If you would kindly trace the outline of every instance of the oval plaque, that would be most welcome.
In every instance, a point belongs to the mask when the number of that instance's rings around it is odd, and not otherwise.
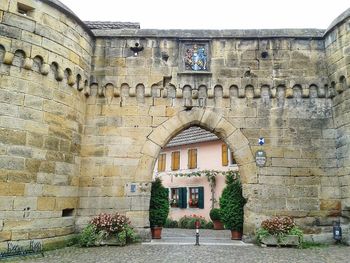
[[[266,155],[265,151],[261,150],[258,150],[255,155],[256,162],[257,166],[262,167],[265,165],[266,161]]]

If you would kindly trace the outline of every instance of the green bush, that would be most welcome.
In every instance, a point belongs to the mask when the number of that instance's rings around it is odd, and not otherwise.
[[[212,221],[219,220],[217,221],[221,220],[221,210],[218,208],[213,208],[212,210],[211,208],[210,215],[209,213],[211,220],[214,220]]]
[[[201,229],[205,229],[208,227],[206,227],[208,223],[204,218],[199,216],[194,215],[192,216],[184,216],[181,218],[180,219],[178,223],[179,228],[190,229],[195,229],[195,223],[198,219],[200,223],[200,227]]]
[[[150,208],[149,212],[150,222],[151,227],[157,226],[160,227],[164,226],[165,223],[169,213],[169,208],[168,189],[164,188],[160,179],[158,177],[152,184],[151,193]]]
[[[138,241],[139,238],[138,237],[135,232],[133,228],[128,225],[122,231],[117,234],[117,237],[120,243],[120,245],[124,246],[127,244],[133,243]]]
[[[205,228],[208,229],[213,229],[214,227],[214,226],[213,222],[209,221],[206,225]]]
[[[177,221],[170,218],[167,218],[165,223],[164,226],[164,227],[169,228],[178,228],[178,223]]]
[[[89,247],[94,246],[99,243],[100,243],[103,238],[106,234],[106,232],[102,231],[98,231],[95,225],[91,224],[88,224],[83,230],[79,236],[79,245],[83,247]]]
[[[221,219],[224,224],[226,229],[238,231],[243,231],[243,214],[244,216],[243,208],[246,202],[242,194],[242,189],[241,184],[238,178],[238,174],[236,172],[227,173],[226,180],[226,186],[223,191],[222,195],[220,198]]]

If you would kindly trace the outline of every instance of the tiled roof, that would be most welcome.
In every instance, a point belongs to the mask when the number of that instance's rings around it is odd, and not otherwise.
[[[193,126],[189,128],[180,133],[171,140],[166,146],[166,147],[170,147],[183,145],[210,141],[219,140],[219,139],[216,135],[197,126]]]
[[[88,27],[93,30],[94,29],[122,29],[127,28],[136,29],[140,29],[140,23],[132,22],[122,22],[96,21],[84,21],[84,22],[87,26]]]

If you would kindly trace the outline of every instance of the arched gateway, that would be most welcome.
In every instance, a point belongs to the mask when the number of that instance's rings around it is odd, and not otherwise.
[[[320,234],[331,240],[331,229],[333,220],[340,220],[346,230],[350,216],[350,127],[350,63],[350,8],[342,14],[325,30],[153,30],[141,29],[138,23],[102,22],[83,22],[70,10],[57,0],[1,0],[0,5],[0,249],[13,241],[42,240],[44,245],[65,239],[85,225],[94,216],[102,212],[119,212],[127,215],[139,230],[149,227],[148,213],[151,177],[154,164],[160,150],[177,133],[192,125],[198,125],[216,134],[227,143],[234,152],[242,176],[244,196],[249,200],[245,208],[244,234],[252,234],[262,220],[270,216],[291,215],[307,233]],[[266,163],[256,164],[257,152],[266,156]],[[259,138],[265,138],[265,145],[259,145]]]
[[[222,110],[213,108],[193,108],[190,110],[185,110],[181,111],[174,116],[157,127],[149,134],[141,152],[142,156],[136,171],[136,177],[140,178],[144,181],[151,181],[152,179],[155,163],[161,149],[166,146],[170,139],[183,130],[191,126],[196,125],[201,127],[215,134],[227,144],[234,151],[235,157],[240,173],[243,185],[243,189],[248,189],[250,183],[257,183],[257,172],[254,157],[249,142],[242,132],[224,118]],[[248,234],[249,232],[254,230],[254,222],[249,222],[251,215],[255,212],[249,210],[249,199],[246,194],[247,202],[245,216],[246,217],[245,224],[244,233]]]

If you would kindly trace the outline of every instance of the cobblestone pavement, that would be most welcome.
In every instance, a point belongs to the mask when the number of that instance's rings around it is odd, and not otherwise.
[[[45,252],[45,258],[38,257],[15,262],[19,262],[64,263],[91,263],[124,262],[133,263],[174,262],[179,262],[183,263],[192,262],[203,262],[207,263],[212,262],[219,263],[224,262],[265,263],[292,263],[294,262],[317,263],[350,262],[350,247],[342,246],[330,246],[322,248],[305,249],[287,248],[262,248],[254,245],[248,246],[206,245],[197,246],[191,245],[172,245],[150,244],[137,244],[124,247],[105,247],[83,248],[72,247],[48,252]],[[163,234],[167,238],[180,236],[187,238],[193,234],[193,230],[165,230]],[[225,231],[219,232],[205,231],[201,231],[202,237],[215,238],[225,237],[230,234]]]

